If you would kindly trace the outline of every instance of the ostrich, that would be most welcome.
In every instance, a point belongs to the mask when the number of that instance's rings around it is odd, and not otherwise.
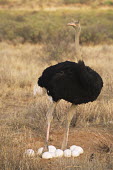
[[[92,102],[97,99],[100,93],[103,86],[103,82],[102,79],[98,73],[89,67],[85,65],[84,61],[81,58],[79,43],[79,38],[81,30],[80,22],[77,21],[66,24],[69,26],[72,26],[75,30],[75,50],[76,54],[77,62],[65,61],[49,67],[44,70],[41,77],[40,76],[38,80],[38,84],[42,89],[43,93],[47,92],[48,95],[52,97],[52,101],[48,111],[47,114],[47,128],[46,139],[44,149],[45,152],[48,148],[48,144],[50,127],[51,122],[53,118],[53,113],[55,108],[61,99],[63,99],[71,103],[71,106],[67,115],[65,131],[63,140],[61,148],[63,150],[67,148],[69,129],[70,123],[75,113],[76,107],[81,104],[85,103]]]

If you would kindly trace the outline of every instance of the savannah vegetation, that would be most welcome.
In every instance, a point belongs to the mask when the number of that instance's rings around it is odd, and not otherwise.
[[[109,170],[113,169],[113,75],[112,77],[113,69],[113,28],[113,10],[110,8],[104,10],[94,8],[86,10],[82,9],[59,9],[55,11],[46,11],[42,9],[38,10],[10,10],[11,3],[17,7],[20,2],[20,6],[31,3],[30,1],[16,1],[4,0],[0,0],[1,7],[7,6],[9,8],[5,9],[1,8],[0,13],[0,85],[0,166],[0,170],[40,170],[53,169],[57,170],[61,169],[68,170]],[[23,154],[26,149],[32,148],[36,152],[38,148],[43,146],[45,138],[46,126],[46,113],[49,107],[50,102],[46,96],[41,97],[33,95],[33,90],[39,76],[46,67],[68,59],[74,61],[74,30],[66,26],[67,23],[76,18],[80,20],[82,27],[81,37],[80,40],[82,55],[86,65],[88,65],[98,72],[102,77],[104,82],[104,86],[101,94],[95,102],[79,106],[75,112],[75,115],[71,123],[69,139],[69,146],[74,144],[79,145],[84,148],[84,154],[77,158],[66,158],[47,160],[43,160],[37,156],[32,158],[24,157]],[[63,134],[66,114],[71,104],[62,100],[57,107],[55,111],[50,134],[50,143],[60,148],[63,137]],[[64,1],[62,0],[61,3],[68,2],[72,3],[77,1],[68,0]],[[51,1],[51,5],[61,1]],[[97,1],[105,3],[109,1]],[[78,0],[81,3],[86,1]],[[87,1],[89,3],[94,3],[91,1]],[[45,0],[41,1],[45,4]]]
[[[5,10],[1,10],[0,13],[0,41],[7,40],[17,43],[23,43],[27,42],[34,43],[52,43],[57,41],[58,43],[63,41],[65,39],[67,41],[73,38],[74,36],[74,31],[72,31],[66,27],[67,22],[68,22],[76,17],[77,19],[81,21],[82,25],[81,42],[82,44],[86,44],[112,43],[113,41],[113,31],[112,27],[113,23],[113,10],[99,10],[93,9],[85,10],[79,11],[81,10],[74,11],[76,10],[67,9],[69,10],[46,11],[41,10],[39,11],[25,11]]]
[[[30,8],[40,7],[42,8],[46,6],[54,6],[58,7],[56,6],[72,5],[74,4],[79,6],[80,5],[86,5],[94,7],[101,6],[111,6],[113,5],[113,1],[111,0],[0,0],[0,5],[2,5],[3,7],[16,8],[14,7],[18,8],[17,7],[19,8],[26,7],[26,6]]]

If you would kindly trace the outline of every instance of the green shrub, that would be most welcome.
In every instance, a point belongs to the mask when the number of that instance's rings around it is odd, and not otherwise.
[[[67,4],[72,4],[76,3],[87,4],[93,2],[93,0],[64,0],[64,3]]]
[[[106,5],[113,5],[113,1],[108,1],[110,0],[106,1],[103,3]]]
[[[63,41],[67,41],[73,42],[74,40],[74,29],[66,26],[66,24],[74,19],[78,19],[80,20],[82,27],[81,38],[81,42],[84,43],[91,43],[95,44],[107,42],[113,42],[113,31],[112,27],[113,23],[113,12],[112,10],[100,11],[95,10],[81,11],[76,11],[76,18],[75,17],[75,11],[68,10],[64,12],[61,10],[59,10],[55,12],[46,12],[42,11],[34,12],[21,12],[11,11],[0,11],[0,41],[7,40],[14,41],[20,39],[24,42],[39,43],[47,43],[58,44],[58,45],[62,42],[64,45]]]

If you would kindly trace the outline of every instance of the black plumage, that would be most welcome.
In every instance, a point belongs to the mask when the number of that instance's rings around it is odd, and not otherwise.
[[[38,80],[38,85],[47,89],[47,94],[53,97],[53,101],[57,102],[58,100],[63,99],[76,105],[79,104],[91,102],[95,100],[96,100],[100,93],[103,86],[103,82],[102,79],[98,73],[89,67],[87,66],[85,66],[84,61],[80,61],[79,59],[78,63],[67,61],[60,63],[57,64],[49,67],[44,70],[41,77]]]

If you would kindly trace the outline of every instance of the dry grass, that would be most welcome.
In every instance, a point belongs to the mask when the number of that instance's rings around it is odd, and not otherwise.
[[[86,4],[88,6],[94,7],[92,8],[96,7],[107,6],[112,6],[113,4],[112,0],[100,0],[96,1],[88,0],[0,0],[0,7],[2,8],[15,9],[13,8],[24,9],[41,9],[39,8],[44,9],[46,7],[50,9],[51,7],[53,8],[58,7],[62,7],[63,5],[63,7],[71,5],[70,6],[72,7],[74,5],[75,7],[79,7],[80,8],[85,5],[86,8]]]
[[[50,54],[47,50],[47,46],[43,45],[19,44],[15,46],[4,42],[0,44],[0,59],[1,63],[0,72],[0,98],[1,96],[0,107],[1,112],[0,129],[1,132],[0,137],[0,169],[5,170],[14,170],[18,169],[22,170],[39,169],[56,169],[77,170],[81,169],[86,170],[92,169],[99,170],[113,169],[113,134],[112,136],[113,128],[113,79],[112,75],[113,71],[113,46],[103,45],[82,47],[84,62],[100,73],[104,82],[104,86],[102,92],[97,101],[79,106],[72,121],[71,125],[69,141],[69,145],[76,144],[82,146],[86,152],[83,155],[76,159],[68,158],[57,159],[46,161],[38,157],[31,159],[23,157],[23,153],[25,149],[30,148],[34,149],[35,151],[41,146],[43,146],[44,142],[46,126],[45,122],[46,120],[45,116],[49,106],[49,102],[46,96],[41,97],[37,96],[33,97],[33,88],[36,83],[39,76],[44,68],[59,61],[69,60],[73,60],[73,44],[69,45],[69,49],[60,55],[58,54],[55,58],[49,55],[57,49],[50,49]],[[70,104],[64,101],[61,101],[54,114],[54,119],[51,130],[50,139],[50,143],[58,147],[61,147],[61,140],[63,136],[63,131],[65,116],[68,111]]]

